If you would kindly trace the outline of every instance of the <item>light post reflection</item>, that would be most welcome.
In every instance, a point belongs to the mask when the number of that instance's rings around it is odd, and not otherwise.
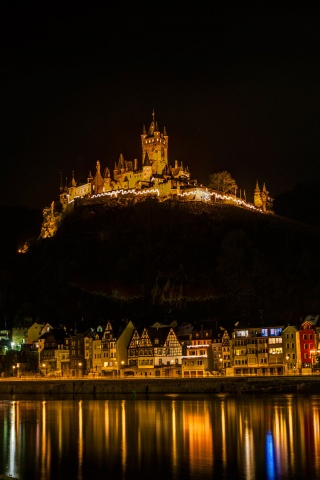
[[[289,360],[290,358],[288,354],[286,356],[286,373],[289,374],[290,370]]]

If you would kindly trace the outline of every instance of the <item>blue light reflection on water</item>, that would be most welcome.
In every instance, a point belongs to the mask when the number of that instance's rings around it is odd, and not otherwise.
[[[267,480],[275,480],[276,476],[275,475],[275,458],[273,440],[272,432],[271,431],[267,431],[266,438],[266,464]]]
[[[320,396],[274,395],[264,397],[220,395],[160,396],[110,397],[65,399],[52,397],[35,400],[19,397],[0,400],[0,474],[6,473],[24,480],[55,480],[60,477],[69,480],[141,479],[204,480],[299,480],[305,477],[320,478]]]

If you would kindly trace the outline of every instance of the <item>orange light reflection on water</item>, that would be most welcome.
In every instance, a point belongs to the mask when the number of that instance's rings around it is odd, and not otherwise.
[[[8,467],[5,473],[21,478],[25,476],[23,470],[25,463],[36,472],[36,478],[46,480],[49,471],[61,476],[69,465],[75,470],[68,475],[68,480],[83,480],[89,477],[85,473],[94,465],[96,470],[118,478],[134,478],[153,471],[160,475],[164,470],[168,472],[168,478],[181,479],[186,474],[190,479],[214,477],[215,472],[219,471],[222,478],[228,478],[234,469],[242,473],[243,478],[255,480],[263,472],[268,480],[277,478],[292,479],[305,472],[312,472],[313,478],[320,478],[320,396],[310,396],[286,395],[263,398],[218,395],[195,399],[178,397],[162,399],[81,400],[77,401],[53,400],[40,401],[20,400],[0,402],[0,463]]]

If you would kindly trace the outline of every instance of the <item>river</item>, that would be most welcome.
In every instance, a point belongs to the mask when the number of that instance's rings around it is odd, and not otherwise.
[[[0,397],[0,474],[5,474],[23,480],[131,480],[135,479],[166,480],[283,480],[320,479],[320,395],[283,394],[279,395],[232,395],[222,394],[187,395],[171,394],[155,396],[141,395],[85,396],[79,398],[43,396],[32,399],[27,396]]]

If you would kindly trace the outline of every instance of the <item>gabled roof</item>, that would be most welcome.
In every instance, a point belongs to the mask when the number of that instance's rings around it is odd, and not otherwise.
[[[302,325],[307,322],[315,326],[318,322],[320,317],[320,315],[307,315],[302,323]]]

